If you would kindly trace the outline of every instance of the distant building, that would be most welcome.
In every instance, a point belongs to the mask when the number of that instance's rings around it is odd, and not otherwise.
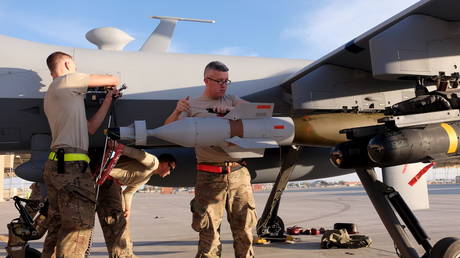
[[[361,182],[360,181],[356,181],[354,182],[344,182],[345,187],[346,186],[353,187],[357,186],[361,186]]]

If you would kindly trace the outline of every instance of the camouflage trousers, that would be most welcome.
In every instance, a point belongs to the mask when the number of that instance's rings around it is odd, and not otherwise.
[[[108,252],[110,258],[130,258],[135,257],[133,253],[133,247],[128,226],[128,223],[124,215],[122,199],[122,191],[121,186],[116,183],[112,180],[106,180],[105,183],[101,185],[98,198],[97,209],[96,209],[101,227],[103,232]]]
[[[255,206],[250,179],[249,171],[244,167],[228,174],[218,174],[198,171],[195,189],[195,197],[191,203],[191,208],[193,215],[192,228],[199,233],[199,241],[197,257],[221,257],[222,245],[220,241],[220,228],[225,209],[227,213],[227,218],[231,228],[234,241],[233,244],[235,256],[237,258],[254,256],[252,245],[253,238],[252,229],[256,225],[257,221]]]
[[[88,247],[92,229],[94,227],[95,209],[95,185],[94,180],[86,163],[84,162],[65,162],[65,173],[61,174],[58,173],[57,162],[48,160],[45,164],[44,180],[48,188],[48,194],[49,206],[47,222],[48,224],[48,232],[44,244],[42,257],[71,257],[69,258],[85,257],[85,253]]]

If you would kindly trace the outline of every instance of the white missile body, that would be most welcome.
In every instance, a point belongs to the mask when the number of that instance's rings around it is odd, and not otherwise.
[[[254,119],[237,120],[242,126],[243,130],[242,137],[235,135],[235,131],[231,129],[231,120],[223,118],[186,118],[164,126],[154,129],[148,131],[147,135],[152,136],[187,147],[208,146],[216,146],[227,147],[231,143],[247,149],[262,148],[275,148],[281,145],[287,145],[291,144],[294,137],[294,129],[293,120],[288,117],[274,117],[270,118]]]
[[[218,146],[222,148],[231,156],[237,158],[259,157],[263,156],[264,149],[269,148],[277,148],[283,145],[291,145],[294,139],[295,133],[294,123],[291,117],[271,117],[273,110],[273,104],[259,103],[246,103],[238,106],[224,117],[212,117],[208,118],[188,117],[154,129],[145,129],[145,121],[136,121],[132,126],[120,128],[120,140],[131,140],[135,139],[137,145],[146,145],[148,136],[153,136],[172,143],[187,147]]]

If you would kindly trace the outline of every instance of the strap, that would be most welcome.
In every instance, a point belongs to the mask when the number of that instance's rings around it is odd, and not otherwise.
[[[87,154],[79,153],[67,153],[65,154],[64,155],[64,160],[65,162],[80,161],[84,161],[88,163],[90,162],[90,159]],[[58,161],[57,153],[51,151],[48,157],[49,160]]]
[[[237,170],[241,169],[243,166],[240,165],[236,166],[216,166],[200,163],[198,164],[197,165],[197,170],[206,172],[217,173],[230,173]]]
[[[100,177],[97,181],[97,185],[102,185],[109,176],[109,175],[111,171],[116,165],[120,157],[125,146],[126,145],[121,144],[117,144],[116,148],[115,149],[108,158],[105,163],[104,169]]]
[[[215,166],[203,164],[198,164],[197,167],[198,170],[207,172],[218,173],[222,173],[223,171],[222,167],[220,166]]]
[[[65,157],[65,153],[64,149],[58,149],[56,152],[55,158],[57,159],[57,170],[58,174],[63,174],[65,171],[65,165],[64,161]]]
[[[341,248],[355,248],[368,247],[372,244],[372,240],[368,236],[362,235],[349,235],[345,229],[340,229],[338,230],[329,230],[324,233],[321,242],[321,248],[325,249],[334,248],[332,247]]]

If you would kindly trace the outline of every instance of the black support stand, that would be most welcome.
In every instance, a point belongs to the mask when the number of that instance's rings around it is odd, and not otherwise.
[[[281,168],[266,204],[263,212],[257,224],[256,229],[258,236],[271,239],[276,238],[283,239],[285,238],[284,231],[284,224],[281,218],[277,216],[278,211],[281,198],[281,196],[287,185],[289,178],[293,171],[298,158],[298,155],[301,150],[301,147],[291,146],[283,146],[281,149],[281,157],[282,163]]]
[[[422,245],[426,252],[422,257],[428,257],[432,248],[427,235],[412,212],[403,199],[395,189],[386,185],[377,179],[375,171],[373,168],[362,168],[358,169],[355,169],[372,203],[400,253],[402,257],[420,257],[411,243],[404,229],[406,227],[410,230],[417,242]],[[404,222],[406,226],[402,225],[396,215],[395,211]]]

